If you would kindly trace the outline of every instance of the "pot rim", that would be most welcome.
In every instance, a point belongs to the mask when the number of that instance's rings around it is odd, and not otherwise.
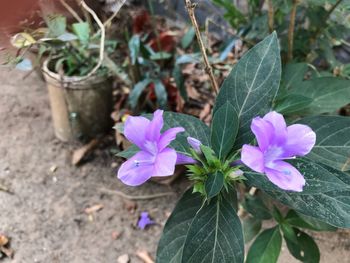
[[[43,73],[44,77],[47,82],[56,82],[57,84],[65,87],[90,85],[93,84],[100,83],[104,81],[110,77],[110,75],[109,74],[103,75],[97,75],[95,74],[91,76],[68,76],[64,75],[62,76],[50,70],[48,66],[49,62],[53,59],[47,57],[43,63],[41,69]]]

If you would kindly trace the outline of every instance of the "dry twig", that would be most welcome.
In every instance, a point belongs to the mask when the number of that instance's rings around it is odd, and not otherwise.
[[[288,49],[287,58],[287,62],[291,61],[293,58],[293,51],[294,35],[295,23],[297,6],[298,6],[300,0],[293,0],[293,4],[290,16],[290,19],[288,33]]]
[[[274,9],[273,5],[272,0],[267,0],[268,6],[268,20],[269,32],[272,33],[274,29]]]
[[[81,3],[82,7],[88,12],[90,13],[98,25],[100,29],[101,34],[100,49],[99,56],[99,60],[97,64],[84,78],[84,79],[89,77],[95,73],[100,67],[102,64],[104,57],[105,36],[105,29],[103,24],[94,11],[82,0]]]
[[[126,194],[120,191],[116,190],[107,189],[102,187],[103,188],[99,188],[100,191],[108,194],[112,194],[117,195],[123,198],[131,200],[145,200],[154,199],[162,197],[169,196],[174,194],[173,192],[157,193],[158,194],[143,195],[135,196]]]
[[[210,64],[206,53],[206,49],[203,43],[200,32],[199,28],[194,12],[196,5],[191,2],[191,0],[185,0],[185,5],[191,21],[196,33],[198,43],[203,57],[205,66],[205,70],[209,76],[211,82],[212,88],[213,88],[215,93],[217,94],[219,90],[218,85],[214,76],[212,68]]]
[[[82,22],[84,21],[80,18],[80,17],[73,9],[73,8],[68,5],[65,0],[60,0],[61,4],[66,8],[77,21],[81,23]]]

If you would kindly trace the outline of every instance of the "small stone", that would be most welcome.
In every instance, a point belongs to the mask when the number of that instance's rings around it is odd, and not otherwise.
[[[119,256],[117,260],[118,263],[129,263],[130,261],[129,255],[128,254],[124,254],[120,256]]]

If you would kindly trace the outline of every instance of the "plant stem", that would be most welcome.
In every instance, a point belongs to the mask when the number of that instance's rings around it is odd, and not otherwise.
[[[267,0],[268,8],[268,20],[269,32],[272,33],[274,29],[274,9],[273,5],[272,0]]]
[[[194,12],[196,5],[191,2],[191,0],[185,0],[185,5],[190,18],[193,26],[195,29],[196,34],[198,43],[203,57],[205,66],[205,70],[207,73],[210,79],[212,87],[215,93],[217,94],[219,89],[215,78],[213,74],[213,71],[208,59],[206,52],[206,48],[204,47],[203,40],[202,40],[199,28]]]
[[[299,0],[293,0],[293,4],[290,16],[290,20],[288,32],[288,49],[287,58],[287,62],[291,61],[293,58],[293,50],[294,36],[294,32],[296,15],[297,5],[299,4]]]
[[[68,5],[65,1],[66,0],[60,0],[61,4],[65,7],[78,22],[82,23],[83,21],[80,17],[73,9],[73,8]]]

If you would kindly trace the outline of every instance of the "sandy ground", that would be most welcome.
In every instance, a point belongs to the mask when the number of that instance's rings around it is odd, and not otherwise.
[[[11,246],[15,252],[14,259],[4,259],[3,262],[78,262],[108,262],[117,262],[117,258],[123,254],[128,254],[132,262],[142,262],[135,255],[137,250],[142,249],[147,250],[154,259],[157,244],[168,212],[173,208],[177,199],[188,183],[184,180],[177,181],[171,188],[150,183],[138,188],[128,188],[117,180],[113,164],[117,161],[111,152],[116,147],[112,145],[96,150],[87,163],[79,167],[75,167],[70,164],[71,153],[74,147],[60,142],[54,136],[47,93],[43,82],[34,74],[23,80],[23,72],[0,68],[0,75],[0,184],[8,186],[14,193],[13,195],[0,191],[0,232],[11,237]],[[324,233],[315,235],[321,251],[323,263],[335,263],[350,262],[350,238],[348,232]],[[117,195],[106,193],[101,188],[114,189],[133,195],[147,194],[172,191],[174,195],[153,200],[136,201],[137,208],[134,212],[130,211],[130,204]],[[144,231],[137,229],[135,225],[140,211],[149,211],[157,224]],[[287,250],[284,246],[279,261],[283,263],[298,262],[289,255]],[[105,208],[89,216],[85,213],[84,209],[101,203]],[[113,233],[120,233],[119,238],[113,238]],[[58,167],[54,173],[52,167]]]

